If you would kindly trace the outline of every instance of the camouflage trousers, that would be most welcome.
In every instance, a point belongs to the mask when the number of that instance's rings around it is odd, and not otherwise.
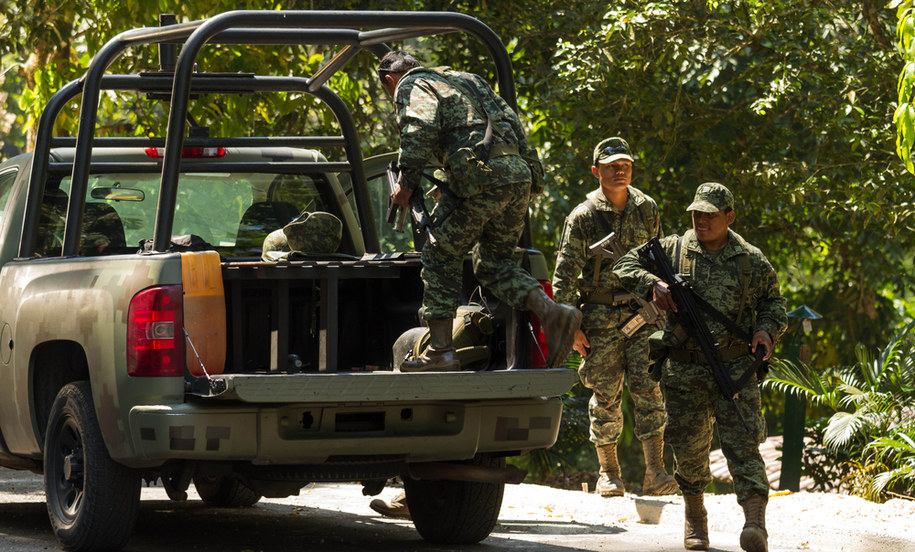
[[[663,434],[666,420],[663,399],[659,386],[648,374],[648,337],[656,328],[652,326],[644,326],[631,338],[627,338],[616,329],[635,313],[627,307],[613,307],[602,305],[587,304],[582,307],[584,316],[583,329],[590,342],[590,352],[578,368],[582,384],[593,391],[589,404],[590,440],[598,446],[617,443],[624,424],[621,406],[624,382],[628,387],[634,408],[634,431],[637,438],[643,441]]]
[[[719,438],[734,485],[738,502],[755,495],[768,496],[769,483],[764,463],[759,452],[759,446],[766,438],[766,427],[762,413],[759,387],[754,376],[740,391],[737,404],[751,431],[746,430],[732,402],[723,397],[707,366],[681,362],[670,361],[666,367],[663,381],[668,419],[665,440],[672,447],[676,466],[675,477],[683,494],[701,494],[712,481],[709,465],[709,455],[713,432],[713,423],[717,420]],[[735,382],[753,361],[749,355],[742,360],[727,365]]]
[[[462,200],[459,206],[455,207],[459,200],[451,194],[445,194],[434,208],[433,215],[436,221],[442,214],[454,209],[433,232],[438,244],[433,247],[427,242],[422,251],[422,279],[424,283],[423,312],[426,319],[453,319],[460,303],[464,256],[471,250],[474,274],[479,282],[501,300],[517,308],[523,308],[528,293],[541,285],[530,274],[521,268],[515,256],[515,248],[522,231],[530,197],[530,182],[502,184],[485,188],[481,193]]]

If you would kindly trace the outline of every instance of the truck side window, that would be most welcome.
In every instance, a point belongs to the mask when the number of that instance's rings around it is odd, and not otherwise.
[[[7,171],[0,175],[0,222],[5,211],[6,203],[14,182],[18,173],[18,169],[12,169],[14,170]]]
[[[35,246],[35,254],[44,257],[60,256],[61,252],[66,221],[68,198],[67,193],[58,188],[47,188],[42,201],[37,239]]]

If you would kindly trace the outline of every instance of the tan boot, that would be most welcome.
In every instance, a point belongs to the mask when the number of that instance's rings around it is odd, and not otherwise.
[[[704,496],[702,493],[693,495],[683,495],[685,507],[684,547],[688,550],[709,550],[709,541],[707,523],[707,512],[704,506]]]
[[[553,368],[561,365],[573,348],[576,331],[580,328],[582,317],[581,311],[576,308],[567,305],[556,303],[548,297],[541,287],[533,289],[527,296],[525,302],[526,307],[536,315],[546,336],[548,352],[547,366]]]
[[[765,513],[767,501],[767,497],[755,495],[741,502],[745,515],[746,521],[740,536],[740,545],[742,549],[748,552],[767,552],[767,531],[765,525]]]
[[[617,456],[617,446],[615,443],[607,445],[598,445],[596,448],[600,465],[600,476],[596,485],[596,491],[600,496],[605,497],[623,496],[625,492],[625,488],[621,479],[621,472]]]
[[[403,362],[400,367],[401,372],[442,371],[460,371],[460,364],[452,344],[452,331],[453,323],[451,319],[443,320],[427,320],[430,333],[429,344],[420,356]]]
[[[674,494],[678,488],[676,481],[673,477],[667,474],[664,466],[663,455],[664,444],[662,437],[658,436],[642,442],[646,466],[645,476],[643,482],[642,494],[647,495],[656,496]]]
[[[370,508],[378,513],[387,517],[406,519],[411,519],[410,513],[406,501],[405,493],[402,492],[387,502],[381,499],[375,499],[370,502]]]

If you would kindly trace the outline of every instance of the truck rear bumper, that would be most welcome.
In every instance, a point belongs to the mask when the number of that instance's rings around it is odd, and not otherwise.
[[[275,406],[232,405],[210,401],[198,401],[175,405],[133,407],[129,415],[132,438],[136,452],[134,458],[119,461],[138,467],[158,465],[168,460],[248,461],[257,464],[316,464],[364,461],[375,458],[393,461],[414,462],[467,459],[480,452],[523,451],[550,446],[557,438],[562,408],[560,398],[552,397],[525,399],[463,402],[443,401],[386,402],[369,405],[362,401],[357,405],[335,404],[294,404]]]

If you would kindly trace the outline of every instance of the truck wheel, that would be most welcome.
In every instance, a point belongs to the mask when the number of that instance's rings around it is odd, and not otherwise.
[[[140,478],[137,472],[113,461],[108,454],[98,423],[88,382],[78,382],[65,385],[58,394],[51,408],[44,445],[44,461],[46,501],[52,527],[63,548],[70,551],[89,551],[118,550],[126,544],[134,528],[140,501]]]
[[[218,476],[195,476],[193,480],[198,494],[207,505],[215,507],[236,508],[244,508],[252,506],[259,501],[262,497],[243,483],[230,477]]]
[[[408,507],[415,527],[425,541],[441,544],[471,544],[481,541],[489,535],[497,523],[503,497],[504,483],[489,483],[447,480],[419,480],[404,478],[404,485]],[[495,458],[488,455],[478,455],[468,463],[490,467],[504,467],[506,461],[501,457]]]

